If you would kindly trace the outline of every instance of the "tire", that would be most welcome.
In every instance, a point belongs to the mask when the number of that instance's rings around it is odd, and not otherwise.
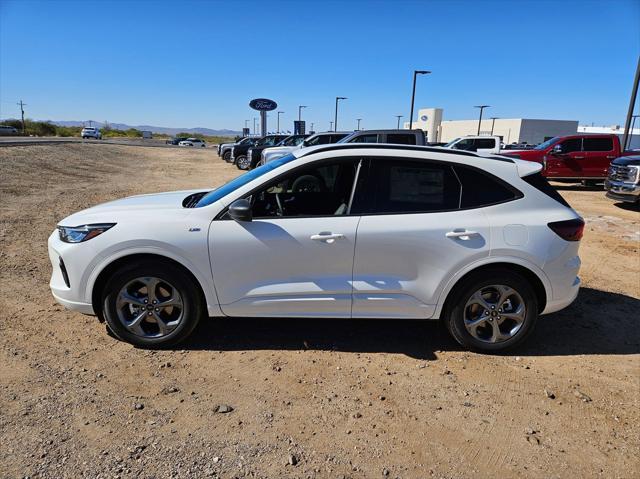
[[[231,152],[227,150],[223,153],[222,158],[224,161],[229,162],[231,161]]]
[[[236,158],[236,165],[238,169],[243,170],[248,170],[250,167],[250,160],[247,155],[242,155]]]
[[[538,300],[532,285],[524,276],[504,268],[485,270],[471,274],[455,287],[448,298],[443,317],[445,325],[455,340],[463,347],[478,352],[499,352],[515,347],[520,344],[531,334],[538,319]],[[506,288],[510,288],[515,293],[505,298],[501,306],[498,300],[501,294],[509,294]],[[478,303],[478,292],[487,308]],[[520,311],[520,303],[525,309]],[[474,335],[469,331],[475,331]]]
[[[202,292],[191,276],[180,267],[168,262],[147,260],[125,266],[113,274],[106,283],[102,298],[104,316],[109,329],[116,337],[137,347],[152,349],[160,349],[174,346],[188,337],[205,314],[206,308]],[[147,285],[153,285],[154,294],[149,297]],[[160,304],[153,306],[151,298],[155,298]],[[161,307],[162,303],[173,303],[169,306]],[[159,327],[162,323],[164,331]]]

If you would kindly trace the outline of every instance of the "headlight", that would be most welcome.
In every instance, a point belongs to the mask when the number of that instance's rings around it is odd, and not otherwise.
[[[61,241],[68,243],[78,243],[86,241],[95,237],[115,226],[115,223],[108,223],[104,224],[91,224],[72,227],[58,226],[59,234]]]
[[[631,165],[632,166],[628,166],[629,170],[629,176],[630,180],[634,183],[639,183],[640,181],[640,168],[639,166]]]

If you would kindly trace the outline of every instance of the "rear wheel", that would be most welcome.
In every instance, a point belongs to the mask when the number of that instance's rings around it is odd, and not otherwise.
[[[538,317],[538,301],[534,290],[528,280],[519,274],[505,269],[493,269],[473,274],[463,280],[454,290],[444,315],[445,323],[449,331],[459,344],[467,348],[481,352],[495,352],[512,348],[524,341],[533,329]]]
[[[107,282],[103,296],[103,307],[105,319],[111,332],[120,339],[139,347],[148,348],[160,348],[173,346],[188,337],[205,313],[204,302],[199,287],[181,267],[168,263],[147,261],[133,265],[127,266],[116,272]]]
[[[225,151],[222,156],[222,159],[227,162],[230,162],[231,152],[229,151]]]
[[[250,167],[250,160],[248,156],[246,155],[241,155],[243,156],[239,156],[236,160],[236,165],[238,169],[243,170],[248,170]]]

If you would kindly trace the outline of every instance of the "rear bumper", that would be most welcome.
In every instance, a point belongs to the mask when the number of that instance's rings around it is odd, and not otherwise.
[[[606,196],[611,199],[618,201],[631,202],[636,202],[640,200],[640,184],[617,181],[607,179],[605,182],[605,188],[607,191]]]
[[[563,298],[553,300],[547,303],[545,308],[541,314],[547,314],[559,311],[569,306],[576,298],[579,292],[580,287],[581,283],[580,278],[576,276],[574,281],[570,288],[565,290],[566,294]]]

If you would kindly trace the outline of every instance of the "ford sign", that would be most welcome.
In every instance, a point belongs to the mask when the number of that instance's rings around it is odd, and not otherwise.
[[[254,99],[250,101],[249,105],[252,109],[260,111],[271,111],[277,109],[277,103],[271,99],[257,98],[259,99]]]

